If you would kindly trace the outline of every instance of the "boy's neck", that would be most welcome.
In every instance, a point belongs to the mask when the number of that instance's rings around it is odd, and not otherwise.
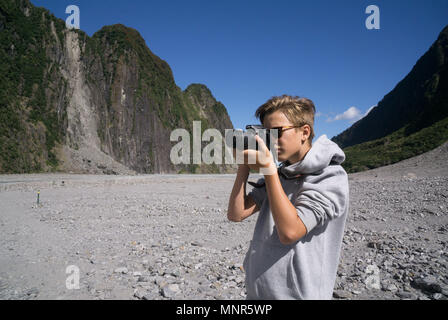
[[[304,158],[311,148],[312,147],[308,144],[310,143],[305,143],[299,152],[297,153],[287,160],[289,164],[293,164],[303,160]]]

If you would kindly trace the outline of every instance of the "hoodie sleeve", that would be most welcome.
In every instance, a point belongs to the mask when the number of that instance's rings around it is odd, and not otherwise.
[[[253,189],[248,193],[248,196],[251,196],[255,203],[257,204],[258,208],[261,208],[262,206],[263,201],[265,200],[267,196],[265,183],[264,178],[261,178],[255,183],[250,184],[253,185]]]
[[[344,169],[340,166],[331,166],[325,169],[323,173],[317,176],[308,176],[303,183],[293,203],[297,210],[297,213],[306,227],[308,233],[316,227],[323,227],[327,222],[344,214],[348,205],[349,199],[348,177]]]

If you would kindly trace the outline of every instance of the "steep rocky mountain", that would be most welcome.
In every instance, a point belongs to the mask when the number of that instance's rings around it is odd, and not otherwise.
[[[170,159],[170,150],[175,143],[170,141],[170,133],[177,128],[184,128],[191,132],[194,120],[201,121],[202,132],[208,128],[217,128],[224,136],[224,129],[233,127],[224,105],[217,101],[205,85],[193,84],[183,91],[175,84],[170,66],[151,51],[138,31],[119,24],[104,27],[90,37],[82,31],[67,29],[64,21],[60,20],[43,8],[36,8],[27,0],[0,0],[0,172],[9,173],[41,172],[52,171],[102,173],[133,173],[226,172],[234,168],[224,165],[173,165]]]
[[[397,84],[395,88],[382,99],[374,109],[365,117],[340,134],[331,139],[343,148],[386,137],[400,129],[404,130],[400,137],[414,134],[448,117],[448,25],[441,32],[438,38],[424,55],[420,58],[407,76]]]

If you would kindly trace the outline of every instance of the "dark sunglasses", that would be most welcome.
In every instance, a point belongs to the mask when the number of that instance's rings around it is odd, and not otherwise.
[[[272,130],[276,129],[278,133],[278,138],[282,138],[281,137],[284,131],[294,128],[299,128],[302,126],[283,126],[279,127],[274,127],[269,129],[265,128],[262,128],[268,130]]]

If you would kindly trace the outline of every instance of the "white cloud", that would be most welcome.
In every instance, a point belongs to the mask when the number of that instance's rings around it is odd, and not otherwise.
[[[336,122],[338,120],[352,120],[360,117],[361,113],[356,107],[353,106],[351,107],[343,113],[336,116],[335,118]]]
[[[327,122],[331,122],[341,120],[348,120],[359,119],[361,116],[361,114],[360,110],[353,106],[351,107],[341,114],[336,115],[334,118],[329,118],[328,117]]]
[[[361,119],[367,115],[376,105],[371,107],[363,114],[359,109],[358,109],[354,106],[351,107],[345,111],[341,114],[339,114],[332,118],[331,117],[327,119],[327,122],[330,122],[342,120],[347,120],[351,122],[349,123],[353,123]]]
[[[374,108],[378,105],[373,105],[375,106],[370,107],[366,112],[363,117],[367,116],[373,108]]]

